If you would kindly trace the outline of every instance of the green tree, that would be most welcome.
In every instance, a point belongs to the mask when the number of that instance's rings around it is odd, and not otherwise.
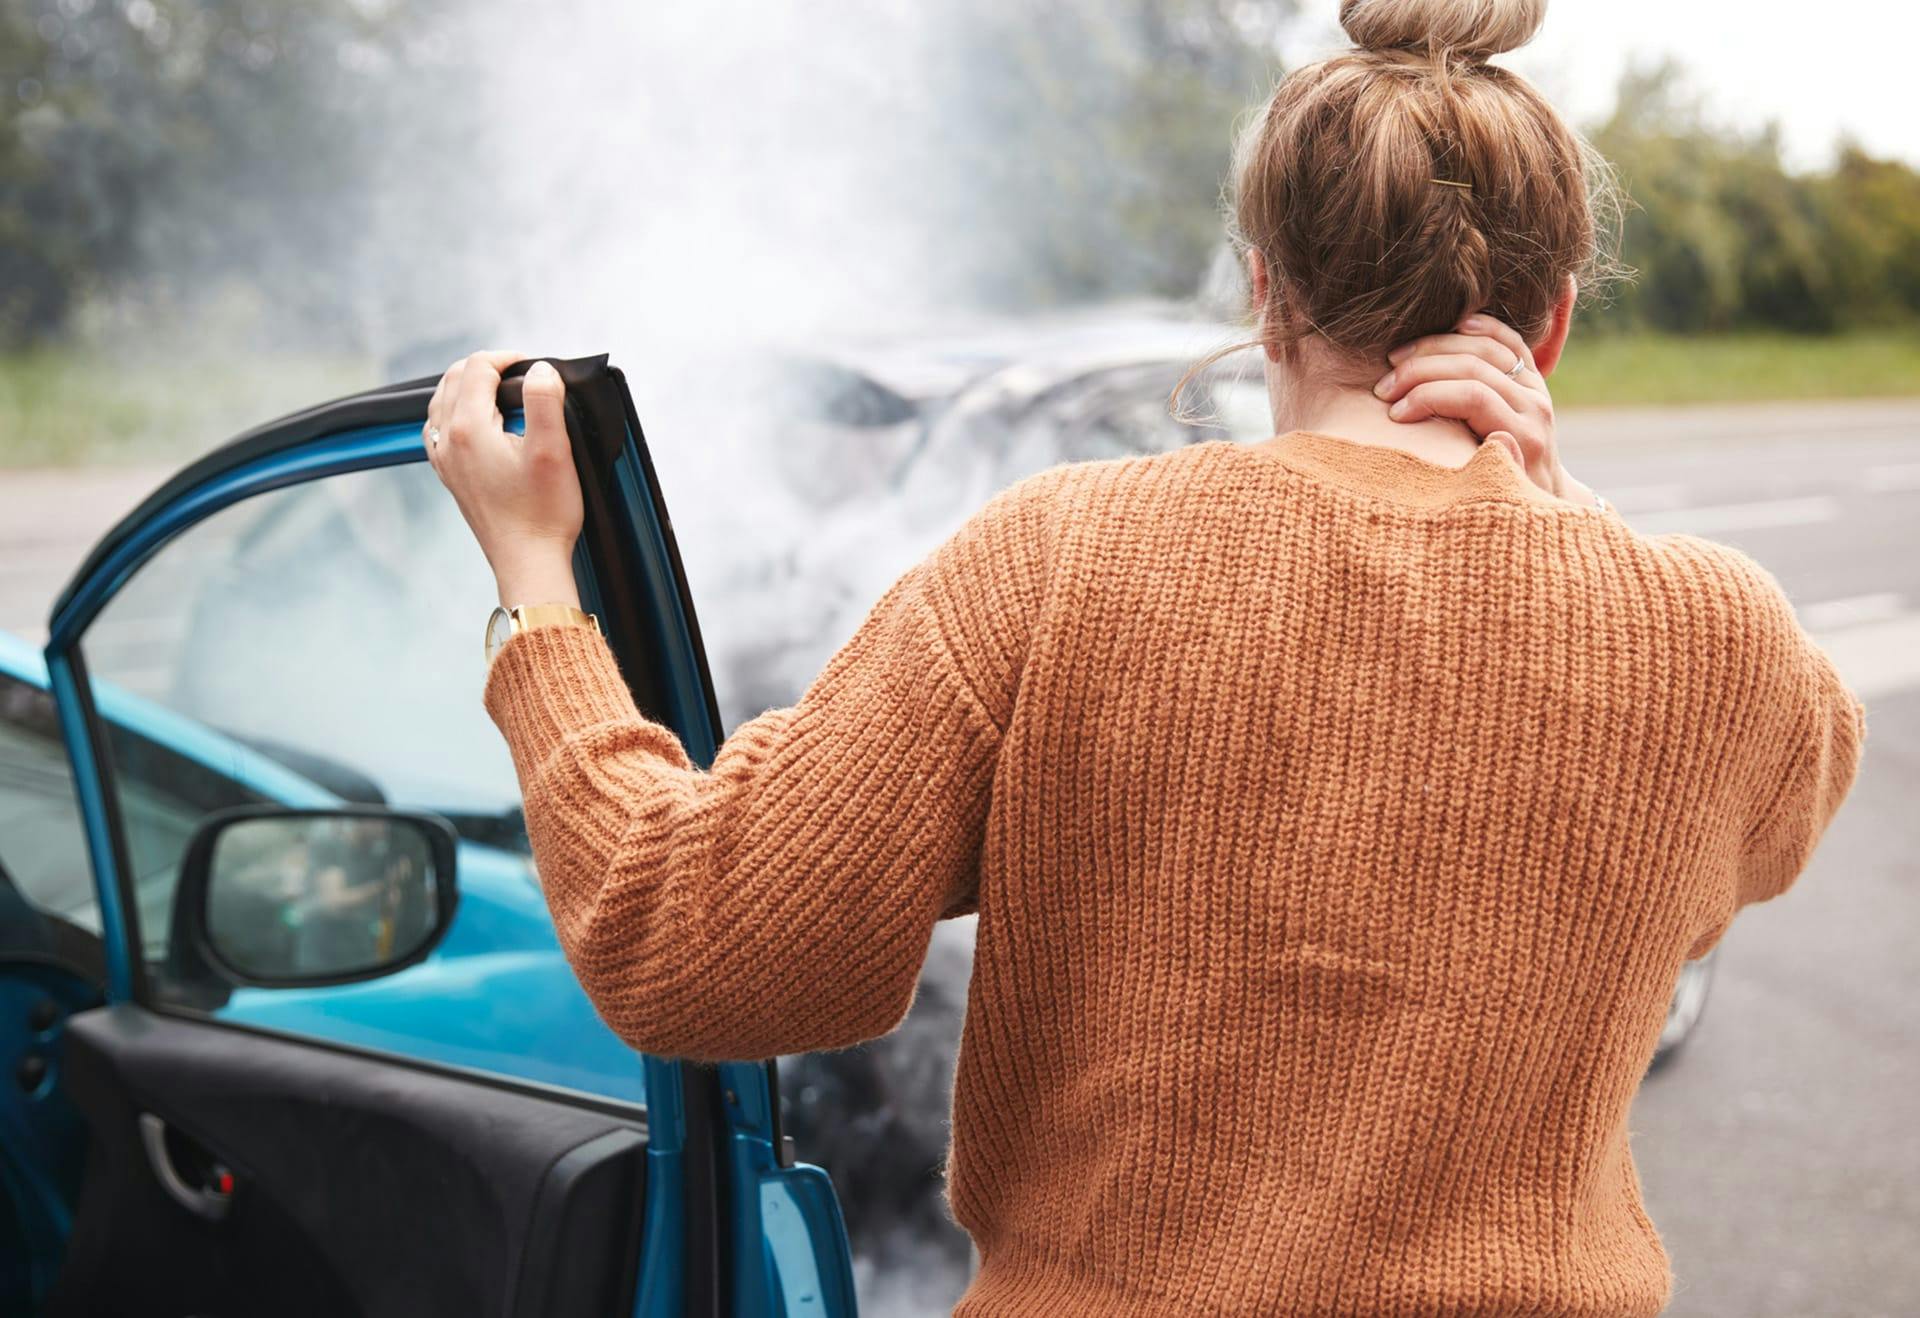
[[[1874,159],[1856,145],[1844,145],[1835,169],[1815,185],[1820,207],[1826,219],[1833,297],[1852,322],[1869,325],[1920,321],[1920,172],[1901,163]]]
[[[354,217],[336,213],[325,227],[306,222],[316,206],[353,202],[331,190],[365,129],[366,70],[402,41],[424,11],[418,4],[404,11],[367,0],[304,0],[296,5],[244,0],[13,0],[0,15],[0,290],[0,342],[55,336],[82,295],[110,286],[131,268],[165,269],[187,284],[246,263],[279,235],[297,230],[313,262],[327,261],[327,245],[351,238]]]
[[[1599,318],[1601,325],[1642,326],[1673,332],[1719,332],[1754,328],[1819,334],[1862,325],[1912,323],[1920,314],[1920,173],[1901,163],[1875,160],[1855,147],[1844,148],[1832,169],[1798,174],[1785,167],[1776,130],[1738,131],[1711,124],[1674,64],[1631,70],[1623,80],[1615,112],[1594,134],[1596,145],[1614,162],[1632,202],[1623,233],[1622,258],[1637,273]]]

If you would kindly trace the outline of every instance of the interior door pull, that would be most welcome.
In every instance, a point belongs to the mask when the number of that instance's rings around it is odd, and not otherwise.
[[[179,1205],[195,1215],[210,1221],[222,1221],[230,1210],[234,1180],[231,1172],[217,1162],[209,1162],[207,1184],[196,1187],[181,1176],[167,1146],[167,1128],[160,1117],[144,1113],[139,1116],[141,1138],[151,1167],[162,1187]]]

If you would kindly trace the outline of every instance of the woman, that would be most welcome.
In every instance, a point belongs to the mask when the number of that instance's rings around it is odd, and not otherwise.
[[[1289,76],[1242,144],[1235,203],[1279,437],[1049,471],[1006,492],[891,589],[798,705],[746,722],[701,773],[668,731],[640,717],[596,632],[566,621],[521,631],[493,661],[485,700],[515,754],[540,872],[564,948],[602,1013],[636,1048],[701,1058],[749,1058],[850,1045],[888,1032],[907,1011],[934,921],[978,910],[977,956],[954,1096],[949,1201],[982,1255],[960,1314],[1655,1314],[1668,1295],[1668,1264],[1641,1204],[1625,1123],[1679,967],[1718,940],[1737,909],[1791,883],[1851,783],[1862,714],[1768,576],[1736,552],[1686,537],[1640,537],[1558,466],[1546,387],[1598,249],[1584,147],[1528,83],[1485,62],[1534,33],[1543,0],[1346,0],[1341,17],[1359,49]],[[552,370],[527,375],[525,440],[501,432],[496,355],[470,358],[441,384],[430,429],[434,460],[495,568],[503,604],[577,604],[568,554],[582,517]]]

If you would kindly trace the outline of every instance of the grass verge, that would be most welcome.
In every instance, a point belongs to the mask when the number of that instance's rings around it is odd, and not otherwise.
[[[378,383],[369,364],[349,358],[285,354],[131,361],[82,349],[44,348],[0,356],[0,467],[184,461],[257,424],[311,404]]]
[[[1871,397],[1920,396],[1920,335],[1910,331],[1815,337],[1751,334],[1691,338],[1653,334],[1579,336],[1577,328],[1564,362],[1551,381],[1556,406],[1669,405]]]
[[[299,408],[379,383],[371,363],[348,357],[288,354],[127,361],[95,351],[56,347],[0,356],[0,467],[184,461],[240,431]],[[1689,404],[1826,398],[1920,396],[1920,332],[1810,337],[1761,334],[1692,338],[1647,334],[1578,337],[1553,380],[1554,401],[1561,407]]]

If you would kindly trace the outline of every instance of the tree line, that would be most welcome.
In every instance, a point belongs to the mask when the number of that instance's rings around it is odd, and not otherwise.
[[[1920,172],[1902,162],[1876,158],[1857,146],[1843,143],[1830,167],[1798,173],[1785,166],[1775,130],[1743,131],[1712,125],[1675,67],[1666,65],[1627,74],[1613,115],[1592,133],[1592,140],[1618,171],[1628,202],[1621,242],[1622,259],[1635,273],[1617,286],[1596,320],[1607,328],[1641,327],[1681,333],[1769,330],[1807,333],[1920,324]]]
[[[59,340],[87,306],[169,308],[222,280],[247,284],[311,340],[339,347],[366,310],[348,300],[357,247],[390,203],[391,181],[357,176],[368,146],[411,135],[428,154],[457,149],[462,128],[416,122],[424,81],[458,78],[462,7],[439,1],[311,0],[287,7],[248,0],[19,0],[0,11],[0,347]],[[940,57],[928,73],[952,117],[929,131],[962,186],[938,200],[897,198],[898,222],[969,237],[950,246],[957,282],[984,304],[1007,313],[1118,297],[1194,295],[1219,247],[1218,186],[1227,169],[1229,125],[1262,88],[1295,0],[1070,0],[1040,9],[1010,0],[927,5]],[[1783,158],[1777,134],[1715,125],[1675,68],[1630,72],[1611,117],[1590,134],[1618,170],[1629,199],[1619,254],[1634,272],[1596,313],[1596,327],[1698,333],[1766,329],[1805,333],[1920,324],[1920,170],[1843,144],[1828,167],[1796,171]]]

